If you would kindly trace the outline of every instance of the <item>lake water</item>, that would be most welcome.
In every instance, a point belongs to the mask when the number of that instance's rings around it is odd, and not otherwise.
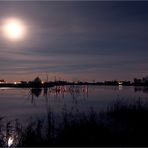
[[[85,112],[85,113],[89,112],[91,108],[96,111],[98,112],[107,108],[107,106],[117,99],[125,99],[132,102],[139,98],[143,99],[144,101],[148,101],[148,89],[144,87],[122,86],[64,86],[62,87],[55,87],[47,89],[35,90],[26,89],[22,88],[0,88],[0,116],[2,116],[10,120],[11,119],[15,119],[24,120],[29,118],[30,117],[44,117],[50,109],[53,113],[57,115],[61,114],[64,109],[68,110],[66,111],[78,110],[81,112]]]

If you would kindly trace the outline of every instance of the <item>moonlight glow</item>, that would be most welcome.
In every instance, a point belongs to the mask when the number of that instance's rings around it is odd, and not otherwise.
[[[25,34],[25,28],[23,24],[20,20],[14,19],[9,19],[5,21],[3,25],[3,30],[4,36],[12,40],[18,40],[23,38]]]

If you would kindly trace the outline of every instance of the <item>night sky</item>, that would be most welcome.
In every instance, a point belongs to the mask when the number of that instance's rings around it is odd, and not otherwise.
[[[59,79],[70,80],[74,81],[75,80],[90,81],[94,80],[98,81],[111,80],[133,80],[134,76],[140,78],[148,75],[148,2],[121,2],[117,1],[113,2],[106,2],[96,1],[92,2],[88,1],[82,2],[65,2],[37,1],[32,2],[26,1],[22,2],[16,1],[8,2],[0,1],[0,25],[5,18],[16,17],[24,22],[27,29],[26,36],[23,40],[14,42],[9,41],[0,34],[0,79],[4,79],[8,81],[31,80],[37,76],[40,76],[44,81],[47,72],[49,76],[49,80],[53,80],[55,75]]]

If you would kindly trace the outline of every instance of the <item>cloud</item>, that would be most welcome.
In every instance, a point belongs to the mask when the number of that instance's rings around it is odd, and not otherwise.
[[[0,45],[1,73],[7,74],[7,78],[12,76],[19,75],[28,77],[33,76],[37,73],[48,72],[53,74],[53,75],[57,73],[66,77],[74,77],[72,76],[83,78],[83,75],[88,74],[85,77],[92,79],[91,76],[97,79],[115,78],[115,76],[125,78],[131,78],[134,74],[138,76],[146,74],[147,70],[146,66],[148,62],[147,58],[148,50],[147,51],[148,44],[147,39],[148,37],[147,30],[148,23],[147,19],[148,15],[147,2],[49,2],[18,2],[10,2],[0,2],[0,7],[1,19],[14,15],[22,19],[26,23],[28,30],[27,38],[21,42],[15,43],[10,43],[1,36]],[[125,73],[129,71],[129,76]],[[138,68],[142,65],[142,68]]]

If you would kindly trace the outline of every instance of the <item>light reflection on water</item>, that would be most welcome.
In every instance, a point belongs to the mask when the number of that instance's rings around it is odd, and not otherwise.
[[[9,137],[8,140],[8,147],[10,147],[13,143],[14,140],[13,137]]]
[[[0,88],[0,116],[5,117],[9,119],[23,119],[27,118],[31,116],[36,117],[40,117],[45,115],[49,109],[56,114],[58,114],[62,112],[64,107],[66,106],[67,110],[76,109],[83,112],[88,112],[92,107],[95,111],[99,112],[101,110],[106,108],[112,101],[117,99],[120,98],[126,99],[131,101],[139,98],[139,97],[145,100],[147,100],[148,90],[144,87],[135,87],[137,88],[130,86],[59,86],[61,87],[56,87],[45,89],[33,89],[31,90],[27,88]]]

